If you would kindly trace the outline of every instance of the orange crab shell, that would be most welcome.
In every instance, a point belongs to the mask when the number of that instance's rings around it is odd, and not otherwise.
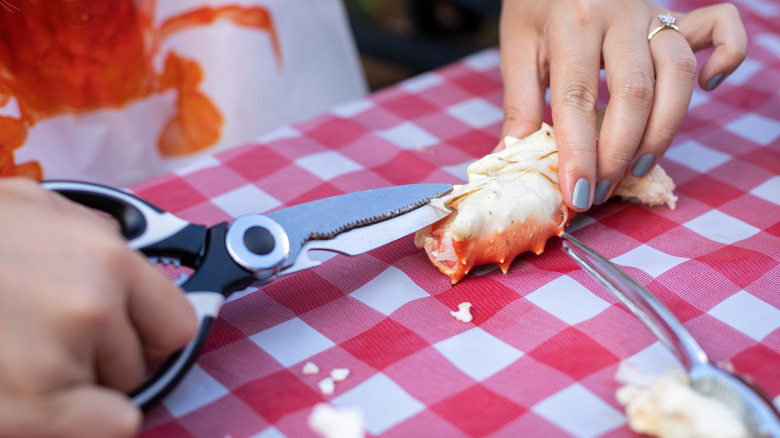
[[[474,266],[495,263],[506,273],[517,255],[530,251],[538,255],[542,253],[548,238],[562,234],[572,215],[565,203],[561,203],[560,210],[547,220],[538,220],[532,217],[525,221],[512,221],[503,232],[466,240],[457,240],[446,231],[457,213],[448,216],[420,231],[415,237],[417,247],[426,251],[431,262],[455,284],[469,273]]]
[[[465,276],[474,266],[495,263],[506,273],[516,256],[529,251],[541,254],[548,239],[553,236],[560,236],[575,212],[569,209],[563,201],[558,180],[558,153],[552,127],[543,123],[540,130],[522,139],[506,136],[504,140],[506,148],[486,156],[467,167],[468,184],[454,187],[450,194],[431,202],[436,207],[453,209],[454,213],[416,233],[415,246],[425,250],[431,262],[455,284]],[[619,183],[613,195],[637,200],[649,206],[665,204],[674,209],[677,198],[673,193],[675,184],[660,166],[656,166],[642,179],[627,174]]]

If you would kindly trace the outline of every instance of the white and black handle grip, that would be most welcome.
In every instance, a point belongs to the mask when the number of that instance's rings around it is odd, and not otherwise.
[[[134,402],[142,408],[148,408],[170,392],[192,366],[206,341],[225,298],[233,292],[250,286],[256,279],[256,273],[236,263],[228,250],[226,241],[230,230],[225,222],[210,228],[200,225],[192,224],[137,197],[116,189],[95,184],[73,181],[44,181],[42,186],[59,193],[73,201],[105,213],[116,219],[129,246],[147,255],[177,258],[186,266],[193,268],[193,274],[181,285],[191,303],[199,321],[198,332],[192,341],[181,351],[173,355],[145,381],[142,386],[130,394]]]

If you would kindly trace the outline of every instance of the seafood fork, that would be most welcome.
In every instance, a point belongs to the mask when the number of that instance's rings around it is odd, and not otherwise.
[[[602,256],[569,234],[564,232],[562,245],[565,252],[587,272],[598,281],[633,313],[674,353],[684,366],[689,378],[691,388],[703,394],[720,400],[733,409],[742,420],[752,437],[769,437],[780,438],[780,414],[765,394],[745,378],[729,371],[711,361],[695,339],[666,307],[646,289]]]

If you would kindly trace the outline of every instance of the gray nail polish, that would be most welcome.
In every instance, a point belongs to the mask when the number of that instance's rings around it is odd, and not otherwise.
[[[572,202],[575,207],[585,210],[589,208],[590,194],[590,184],[588,180],[584,178],[580,178],[576,183],[572,195]]]
[[[637,177],[641,177],[645,176],[650,169],[655,160],[655,155],[648,153],[641,156],[634,164],[631,169],[632,174]]]
[[[723,79],[724,77],[724,73],[719,73],[711,78],[706,84],[707,90],[711,91],[715,89],[720,83]]]
[[[606,201],[606,197],[608,193],[611,186],[610,181],[606,180],[601,180],[596,184],[594,192],[594,204],[599,205]]]

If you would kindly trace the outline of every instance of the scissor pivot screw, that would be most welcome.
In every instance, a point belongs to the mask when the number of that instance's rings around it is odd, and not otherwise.
[[[275,248],[275,241],[272,233],[264,227],[258,226],[254,226],[247,229],[244,233],[244,243],[247,248],[250,251],[258,255],[267,255]]]
[[[249,214],[238,218],[229,227],[226,238],[227,250],[237,263],[246,269],[254,272],[256,279],[261,280],[269,278],[275,275],[289,255],[290,251],[289,238],[283,228],[276,222],[266,216]]]

